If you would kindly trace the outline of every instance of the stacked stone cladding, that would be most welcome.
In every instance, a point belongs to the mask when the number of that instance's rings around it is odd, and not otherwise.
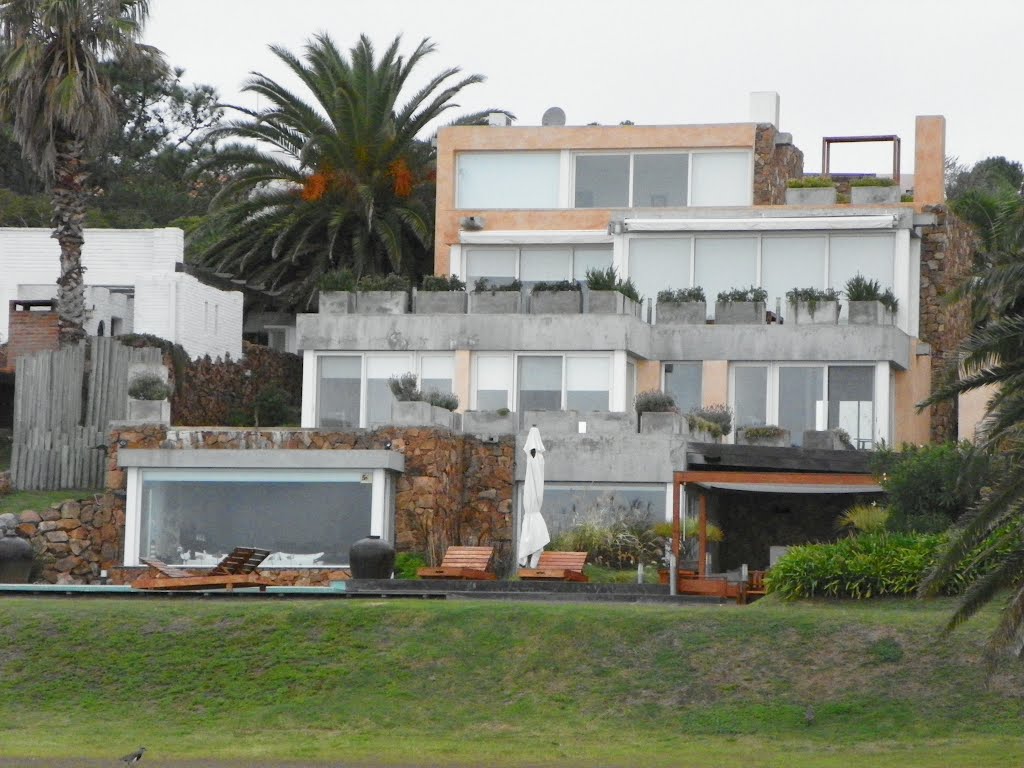
[[[755,130],[753,200],[755,205],[780,205],[785,203],[787,181],[792,178],[801,178],[803,174],[803,152],[791,144],[776,144],[777,130],[772,124],[759,124]]]

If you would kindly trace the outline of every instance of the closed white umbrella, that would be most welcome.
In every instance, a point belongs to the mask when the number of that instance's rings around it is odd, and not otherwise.
[[[518,561],[521,566],[535,568],[545,545],[551,541],[547,526],[541,513],[544,487],[544,447],[539,431],[536,427],[531,427],[524,448],[527,458],[523,497],[523,513],[518,548]]]

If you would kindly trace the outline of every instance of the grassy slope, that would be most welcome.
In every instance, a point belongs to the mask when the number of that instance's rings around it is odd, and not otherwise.
[[[529,765],[849,766],[851,761],[892,766],[998,765],[1021,755],[1024,669],[1009,662],[987,681],[979,654],[991,613],[947,638],[938,632],[950,603],[780,604],[764,601],[748,608],[385,601],[273,602],[9,598],[0,600],[0,740],[8,757],[103,757],[146,743],[150,759],[338,760],[409,764]],[[813,726],[803,723],[808,704],[817,710]]]
[[[30,491],[19,491],[6,495],[0,495],[0,514],[9,512],[18,513],[27,510],[39,512],[49,507],[53,504],[68,500],[86,499],[98,493],[103,493],[102,489],[83,489],[79,490],[69,489],[64,490]]]

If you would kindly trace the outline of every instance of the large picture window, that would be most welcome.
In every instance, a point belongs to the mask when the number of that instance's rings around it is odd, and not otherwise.
[[[474,380],[471,401],[475,410],[492,410],[507,408],[518,411],[531,410],[608,410],[610,406],[611,374],[611,360],[609,355],[581,354],[518,355],[511,353],[479,353],[474,356]]]
[[[676,406],[681,412],[685,413],[701,406],[702,402],[702,386],[703,366],[701,362],[673,362],[664,364],[664,392],[673,396]]]
[[[577,485],[558,483],[545,484],[542,512],[550,534],[554,536],[582,525],[610,526],[613,522],[631,520],[653,525],[666,520],[666,491],[663,485],[599,485],[595,484]]]
[[[464,248],[465,271],[467,284],[472,287],[479,278],[486,278],[490,283],[507,284],[516,278],[525,283],[541,281],[584,280],[589,269],[603,270],[612,265],[613,250],[611,244],[582,244],[578,245],[471,247]]]
[[[456,206],[462,209],[494,209],[539,208],[546,209],[559,207],[560,152],[504,152],[475,152],[459,153],[457,160]]]

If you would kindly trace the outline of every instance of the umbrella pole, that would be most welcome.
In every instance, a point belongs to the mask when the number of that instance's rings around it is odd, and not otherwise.
[[[698,564],[698,572],[700,576],[706,576],[707,546],[707,494],[702,492],[699,497],[699,541]]]
[[[682,497],[685,492],[685,483],[674,482],[672,542],[669,560],[669,577],[670,595],[674,596],[678,594],[678,566],[681,543],[681,503]]]

